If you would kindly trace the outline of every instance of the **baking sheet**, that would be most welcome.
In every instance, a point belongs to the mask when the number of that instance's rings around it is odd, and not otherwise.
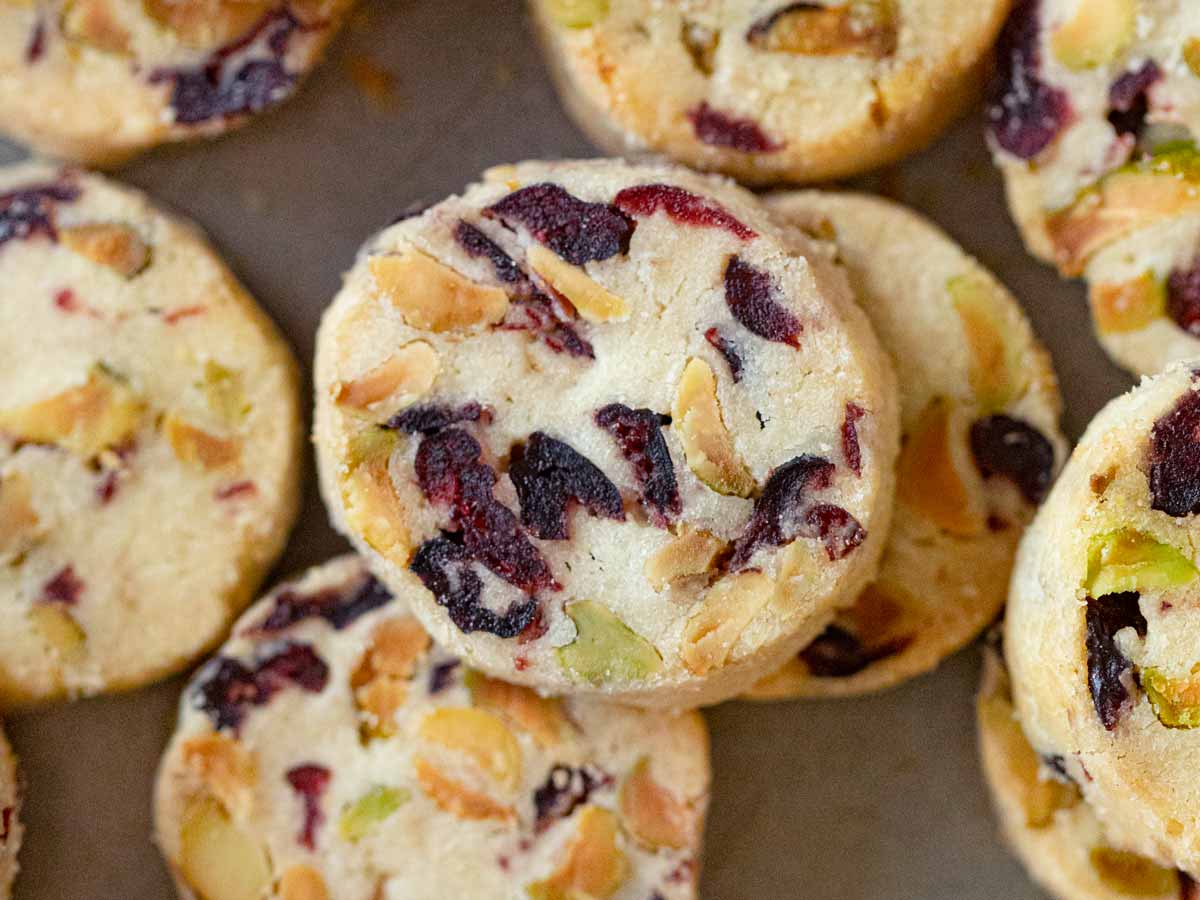
[[[219,142],[162,150],[126,168],[120,176],[201,223],[246,284],[280,324],[307,366],[318,319],[363,240],[409,205],[457,191],[488,165],[525,158],[593,155],[593,151],[559,110],[518,0],[395,0],[367,4],[303,91],[280,111]],[[1030,900],[1041,896],[1001,845],[976,760],[972,702],[978,670],[978,650],[972,647],[929,676],[879,697],[834,703],[728,704],[710,711],[715,777],[703,887],[704,900],[854,900],[885,897],[937,900]],[[150,800],[154,767],[171,729],[181,679],[151,689],[14,718],[8,730],[22,758],[27,779],[26,840],[15,900],[171,900],[175,895],[151,841]],[[1103,403],[1130,385],[1092,340],[1082,291],[1026,257],[1003,208],[1000,181],[987,159],[978,116],[957,127],[930,152],[861,183],[925,210],[1015,291],[1053,354],[1065,396],[1064,426],[1073,440]],[[305,512],[279,573],[323,561],[346,546],[330,530],[310,482]],[[370,99],[348,74],[366,60],[396,76],[396,96],[389,102]],[[21,152],[0,146],[0,162],[18,158]]]

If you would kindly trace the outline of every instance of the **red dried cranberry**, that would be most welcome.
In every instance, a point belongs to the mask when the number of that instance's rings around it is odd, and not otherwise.
[[[625,516],[620,492],[598,467],[567,444],[540,432],[534,432],[526,445],[517,444],[513,449],[508,473],[516,490],[521,509],[521,523],[536,536],[546,540],[564,540],[568,538],[568,506],[573,500],[585,507],[590,514],[624,522]]]
[[[875,662],[892,656],[904,650],[911,642],[911,637],[897,638],[878,647],[868,648],[852,633],[836,625],[829,625],[824,632],[799,654],[811,674],[817,677],[830,678],[850,677],[862,671]]]
[[[321,806],[321,799],[332,777],[329,769],[320,765],[306,764],[289,769],[285,776],[288,783],[302,798],[304,813],[303,825],[297,839],[299,843],[310,851],[315,850],[317,832],[324,820],[324,816]]]
[[[698,106],[688,111],[687,116],[691,122],[697,139],[707,145],[725,148],[747,153],[771,153],[783,149],[784,143],[775,141],[765,134],[757,122],[750,118],[736,117],[712,107],[703,100]]]
[[[1138,68],[1124,73],[1114,81],[1109,90],[1109,104],[1111,111],[1107,118],[1119,134],[1140,136],[1149,110],[1149,91],[1162,77],[1162,71],[1153,60],[1148,60]]]
[[[251,668],[234,658],[218,656],[203,666],[197,674],[190,689],[196,706],[211,718],[216,729],[230,728],[236,731],[240,726],[249,707],[265,705],[279,691],[292,684],[309,693],[321,693],[327,684],[329,671],[326,664],[309,644],[287,643]]]
[[[44,584],[40,598],[42,602],[57,603],[72,607],[77,604],[84,588],[84,583],[76,574],[72,566],[68,565],[55,574],[51,579]]]
[[[857,430],[857,422],[865,416],[865,411],[855,403],[849,401],[845,407],[845,416],[841,431],[843,452],[847,467],[857,476],[861,476],[861,450]]]
[[[1132,627],[1141,638],[1146,635],[1148,625],[1139,608],[1139,595],[1133,591],[1104,596],[1098,599],[1088,597],[1086,611],[1086,642],[1089,686],[1095,709],[1105,729],[1111,731],[1116,728],[1138,685],[1133,665],[1116,647],[1115,636],[1122,629]]]
[[[533,798],[535,813],[535,832],[541,834],[556,822],[570,816],[577,807],[586,804],[594,791],[610,787],[613,783],[612,777],[596,767],[588,765],[577,768],[559,764],[553,767],[544,783],[535,790]]]
[[[718,351],[728,364],[734,383],[740,383],[744,367],[744,363],[736,344],[724,336],[717,327],[711,327],[705,331],[705,340]]]
[[[755,267],[732,255],[727,265],[724,276],[726,302],[735,319],[753,333],[770,341],[785,343],[793,347],[799,347],[799,336],[803,330],[801,322],[787,309],[778,302],[776,285],[768,272]]]
[[[38,235],[53,240],[58,239],[55,223],[56,204],[72,202],[80,196],[79,187],[63,182],[26,187],[0,195],[0,245],[12,240],[24,240]]]
[[[441,404],[432,404],[413,406],[388,420],[384,427],[410,434],[429,434],[458,423],[465,422],[487,421],[490,417],[480,404],[472,402],[456,408]]]
[[[649,217],[661,210],[678,223],[700,227],[712,227],[726,230],[742,240],[753,240],[757,234],[713,200],[693,193],[677,186],[665,184],[649,184],[623,189],[614,198],[614,205],[631,216]]]
[[[1149,456],[1149,484],[1152,508],[1176,517],[1186,516],[1200,512],[1200,393],[1189,389],[1180,399],[1172,410],[1157,420],[1151,430]]]
[[[632,465],[652,522],[659,527],[665,527],[683,510],[671,454],[660,429],[670,424],[671,418],[646,408],[633,409],[618,402],[601,408],[595,415],[596,424],[613,436],[622,454]]]
[[[518,636],[535,617],[538,611],[538,601],[532,597],[524,602],[515,602],[501,615],[490,610],[481,603],[483,584],[481,578],[471,567],[473,557],[466,547],[445,535],[427,541],[420,546],[409,568],[434,596],[437,603],[447,609],[451,621],[464,633],[483,631],[505,639]]]
[[[44,56],[46,44],[46,26],[44,20],[39,18],[32,30],[25,49],[25,62],[29,65],[35,64]]]
[[[835,561],[845,558],[866,540],[866,532],[856,518],[843,508],[829,504],[817,504],[808,509],[804,516],[805,527],[797,536],[815,537],[822,541],[829,559]]]
[[[1039,76],[1040,0],[1018,0],[1000,36],[996,50],[997,66],[989,91],[987,110],[990,132],[997,145],[1010,154],[1026,160],[1034,158],[1053,142],[1074,116],[1066,93],[1043,82]]]
[[[365,575],[348,591],[341,588],[330,588],[307,596],[292,590],[285,590],[276,595],[272,609],[261,623],[248,629],[249,634],[271,634],[286,630],[298,622],[314,617],[321,617],[336,630],[343,630],[362,616],[391,602],[394,597],[381,582],[369,575]]]
[[[1010,479],[1029,503],[1038,504],[1044,499],[1051,483],[1054,463],[1054,450],[1048,439],[1027,423],[1003,414],[996,414],[977,421],[971,426],[970,443],[975,464],[984,477],[1001,476]]]
[[[1200,337],[1200,255],[1193,260],[1190,268],[1173,270],[1167,278],[1167,311],[1174,322],[1183,330],[1194,336]]]
[[[454,678],[454,674],[461,665],[460,660],[452,659],[434,665],[430,670],[428,678],[428,693],[432,695],[438,694],[450,686]]]
[[[473,258],[483,258],[489,260],[498,279],[506,284],[519,286],[530,291],[532,286],[526,274],[515,261],[497,244],[475,226],[460,220],[455,229],[455,239],[467,254]]]
[[[818,4],[807,2],[793,2],[784,5],[756,20],[747,31],[746,38],[747,42],[754,44],[764,40],[770,33],[778,21],[785,16],[795,12],[811,10],[817,10],[823,8]]]
[[[546,182],[518,189],[482,212],[485,216],[498,219],[510,228],[523,227],[538,241],[572,264],[579,265],[627,253],[636,224],[620,210],[608,204],[587,202],[574,196],[558,185]]]

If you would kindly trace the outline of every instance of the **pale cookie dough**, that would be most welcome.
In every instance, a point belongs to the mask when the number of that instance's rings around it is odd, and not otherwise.
[[[318,340],[316,445],[328,507],[383,580],[405,591],[419,578],[429,590],[414,591],[413,608],[440,643],[489,673],[551,693],[586,692],[654,705],[693,706],[738,694],[813,639],[874,574],[892,503],[898,407],[892,373],[842,275],[804,235],[783,235],[756,199],[729,183],[671,167],[600,160],[503,166],[459,196],[386,230],[369,243],[323,322]]]
[[[977,719],[982,765],[1005,839],[1035,881],[1058,900],[1195,900],[1200,894],[1197,884],[1186,873],[1161,866],[1146,858],[1108,845],[1096,814],[1070,779],[1055,767],[1060,763],[1055,757],[1039,758],[1025,737],[1013,708],[1008,676],[998,652],[989,648],[985,653],[983,678],[977,702]]]
[[[1040,755],[1062,757],[1061,770],[1080,785],[1111,846],[1149,857],[1162,866],[1200,875],[1200,730],[1199,650],[1200,610],[1196,601],[1200,498],[1200,378],[1191,367],[1176,366],[1109,404],[1092,422],[1021,544],[1009,599],[1005,647],[1017,710],[1029,740]]]
[[[114,165],[157,144],[220,134],[287,99],[319,59],[350,5],[350,0],[33,0],[0,4],[0,131],[44,154],[101,166]]]
[[[829,249],[846,268],[859,301],[900,375],[902,449],[898,465],[897,506],[878,577],[821,637],[751,693],[756,698],[852,695],[888,687],[927,671],[978,635],[997,615],[1004,603],[1017,541],[1067,453],[1057,424],[1061,401],[1048,354],[1037,341],[1018,304],[1005,288],[939,229],[906,208],[865,194],[805,192],[773,195],[768,205],[781,221],[832,242]]]
[[[283,338],[193,227],[159,211],[141,194],[79,171],[22,164],[0,172],[0,424],[0,708],[137,686],[177,671],[222,637],[282,548],[297,509],[302,438],[297,369]]]
[[[503,900],[695,900],[710,779],[707,731],[698,713],[658,714],[578,698],[546,699],[525,688],[490,680],[433,643],[411,612],[408,594],[393,597],[355,557],[342,557],[276,588],[240,619],[228,644],[195,675],[181,702],[179,725],[160,767],[155,806],[158,842],[187,900],[442,900],[448,898]]]
[[[0,732],[0,900],[7,900],[11,895],[12,885],[18,871],[17,857],[21,842],[23,831],[19,817],[21,794],[15,757],[2,732]]]
[[[725,173],[751,184],[816,181],[850,176],[897,160],[930,142],[977,94],[979,73],[1010,6],[1010,0],[850,0],[813,3],[782,0],[530,0],[530,7],[563,101],[579,126],[605,151],[616,154],[652,150],[699,169]]]

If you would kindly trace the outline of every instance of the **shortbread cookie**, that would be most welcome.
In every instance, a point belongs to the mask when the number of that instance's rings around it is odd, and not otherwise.
[[[11,889],[18,870],[17,857],[21,842],[23,830],[19,817],[20,805],[20,788],[15,758],[2,732],[0,732],[0,900],[7,900],[11,895]]]
[[[722,172],[752,184],[825,180],[852,175],[896,160],[926,144],[976,96],[979,70],[1008,11],[1011,0],[856,0],[809,2],[778,0],[693,0],[665,3],[648,0],[529,0],[562,99],[580,127],[607,152],[653,151],[700,169]]]
[[[1152,898],[1159,900],[1195,900],[1200,894],[1197,884],[1186,873],[1162,866],[1142,856],[1112,847],[1107,843],[1097,814],[1082,798],[1079,788],[1060,770],[1058,757],[1040,758],[1027,741],[1013,707],[1008,676],[998,651],[989,648],[985,653],[983,680],[976,706],[982,764],[1006,841],[1036,881],[1057,900],[1130,900]]]
[[[707,732],[699,714],[656,714],[579,698],[553,700],[485,676],[434,644],[410,612],[409,593],[394,597],[353,557],[342,557],[278,587],[242,617],[226,647],[197,673],[182,700],[179,724],[160,769],[156,800],[157,838],[184,897],[211,900],[270,897],[280,900],[441,900],[445,898],[647,900],[695,900],[710,777]]]
[[[874,574],[890,512],[898,413],[891,371],[840,273],[801,235],[785,238],[755,198],[725,182],[679,169],[601,161],[524,164],[491,171],[483,183],[383,232],[369,243],[323,323],[318,341],[316,440],[328,507],[382,579],[401,590],[420,580],[413,608],[441,644],[486,672],[552,693],[599,693],[642,703],[680,706],[714,702],[744,690],[810,641]]]
[[[752,693],[756,697],[850,695],[887,687],[929,670],[980,633],[1003,607],[1018,539],[1066,454],[1058,423],[1060,400],[1049,356],[1035,338],[1016,301],[1000,283],[935,226],[903,207],[868,195],[806,192],[778,194],[770,199],[771,209],[783,222],[834,242],[860,302],[900,376],[902,448],[898,465],[897,506],[878,577],[824,634]]]
[[[156,144],[223,133],[288,98],[319,58],[350,4],[350,0],[43,0],[0,5],[0,130],[42,153],[96,165],[112,165]]]
[[[302,436],[296,366],[283,339],[194,228],[154,209],[143,195],[78,171],[23,164],[0,171],[0,421],[0,686],[0,707],[140,685],[179,669],[219,639],[281,550],[296,511]]]
[[[1021,544],[1009,600],[1006,650],[1016,705],[1028,738],[1041,755],[1063,757],[1062,768],[1080,787],[1099,817],[1111,846],[1153,858],[1160,865],[1200,874],[1200,789],[1194,779],[1200,760],[1200,689],[1196,681],[1200,611],[1193,599],[1200,580],[1196,562],[1200,520],[1200,376],[1189,367],[1175,367],[1109,404],[1092,423]]]

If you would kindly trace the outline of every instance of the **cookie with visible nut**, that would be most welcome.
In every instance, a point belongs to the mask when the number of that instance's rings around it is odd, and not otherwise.
[[[335,524],[360,548],[379,577],[400,590],[418,582],[413,608],[440,643],[490,674],[550,693],[589,692],[647,705],[693,706],[722,700],[747,688],[817,635],[874,573],[892,503],[898,415],[892,372],[840,272],[805,239],[785,236],[754,197],[725,181],[672,167],[597,161],[522,164],[494,169],[464,193],[386,230],[368,244],[322,324],[318,338],[316,440],[323,490]],[[852,454],[842,435],[851,409],[856,437]],[[419,356],[429,362],[411,368],[396,361]]]
[[[302,433],[297,368],[284,339],[193,227],[157,210],[145,196],[92,175],[32,163],[0,170],[0,409],[0,621],[0,708],[138,686],[179,670],[219,639],[281,550],[297,510]]]
[[[895,161],[927,144],[977,96],[982,68],[1009,7],[1009,0],[981,0],[967,4],[936,0],[825,0],[821,3],[749,0],[726,2],[657,3],[646,0],[530,0],[530,8],[562,99],[580,128],[608,153],[654,152],[698,169],[724,173],[750,184],[810,182],[850,176]]]
[[[98,166],[113,166],[157,144],[220,135],[290,98],[338,29],[352,3],[348,0],[50,0],[43,2],[6,2],[0,6],[0,69],[0,131],[42,154]]]
[[[181,897],[232,900],[270,895],[280,900],[477,897],[535,900],[582,897],[615,900],[695,900],[710,779],[707,732],[700,715],[647,712],[579,698],[548,699],[526,688],[490,679],[434,643],[412,615],[408,594],[393,595],[354,557],[341,557],[276,587],[240,619],[229,642],[194,677],[184,694],[177,728],[159,770],[155,804],[157,841],[178,883]]]
[[[997,280],[936,227],[913,212],[883,199],[852,193],[798,192],[768,195],[768,205],[783,223],[830,241],[829,249],[845,267],[860,303],[901,377],[902,447],[897,470],[897,505],[878,576],[822,635],[750,694],[758,698],[852,695],[891,686],[930,670],[978,635],[1002,609],[1018,539],[1065,457],[1066,445],[1057,425],[1061,402],[1049,355],[1034,335],[1017,302]],[[857,418],[846,418],[847,438],[856,439]]]
[[[21,791],[15,757],[2,732],[0,732],[0,900],[7,900],[11,895],[11,888],[18,871],[17,858],[23,835],[23,828],[19,817],[21,802]]]

